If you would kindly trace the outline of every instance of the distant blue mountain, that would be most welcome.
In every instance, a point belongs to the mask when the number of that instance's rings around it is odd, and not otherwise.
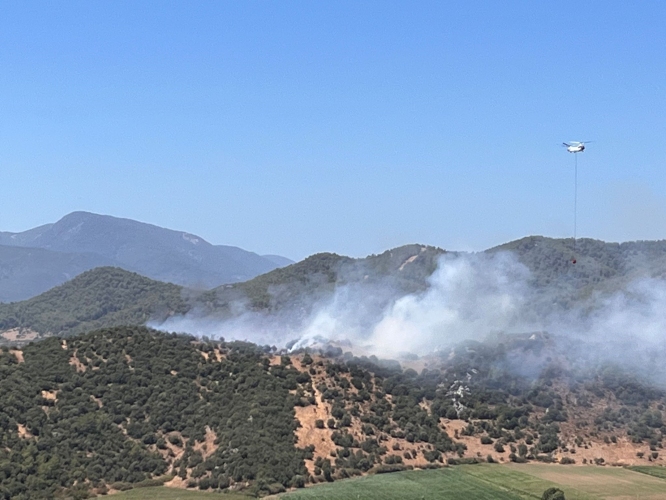
[[[0,232],[0,302],[23,300],[43,292],[89,269],[101,266],[115,266],[158,280],[196,288],[212,288],[222,284],[244,281],[293,262],[281,256],[263,256],[232,246],[212,245],[200,237],[185,232],[171,230],[132,220],[84,212],[73,212],[55,223],[45,225],[19,233]]]

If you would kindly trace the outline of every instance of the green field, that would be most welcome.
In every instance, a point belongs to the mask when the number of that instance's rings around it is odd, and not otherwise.
[[[666,499],[666,481],[661,479],[627,469],[615,467],[603,467],[587,466],[589,467],[534,464],[527,464],[519,466],[507,466],[511,469],[518,470],[524,473],[559,484],[566,493],[568,498],[571,487],[590,496],[586,498],[603,499],[647,499],[651,500]]]
[[[568,500],[633,499],[653,500],[666,499],[666,481],[626,469],[605,467],[577,467],[556,465],[527,464],[523,465],[483,465],[459,466],[437,470],[415,471],[365,477],[316,486],[283,495],[284,500],[371,499],[411,499],[418,500],[443,499],[497,500],[510,499],[539,499],[546,489],[554,486],[563,489]]]
[[[641,472],[627,469],[607,467],[582,467],[535,464],[511,465],[483,465],[476,465],[450,467],[437,470],[418,470],[368,476],[318,485],[280,495],[280,500],[356,500],[360,499],[375,500],[395,499],[406,500],[529,500],[540,499],[543,491],[554,486],[564,490],[567,500],[599,500],[603,499],[624,500],[634,499],[651,500],[666,499],[666,480],[653,476],[664,473],[664,469],[645,466]],[[157,487],[136,489],[113,496],[113,500],[202,500],[215,498],[221,500],[248,500],[243,495],[206,493]]]
[[[437,470],[418,470],[371,476],[321,485],[287,494],[282,497],[286,500],[307,499],[319,500],[332,499],[409,499],[428,500],[432,499],[453,500],[463,499],[478,500],[517,500],[539,498],[544,490],[556,484],[504,466],[458,466]],[[578,495],[570,495],[567,490],[567,499],[588,499],[593,497]]]
[[[646,474],[663,479],[666,479],[666,467],[654,466],[633,466],[629,468],[630,470]]]
[[[372,476],[313,487],[284,495],[283,499],[311,499],[315,500],[334,499],[365,499],[370,500],[393,499],[439,499],[446,500],[467,499],[490,500],[518,500],[522,497],[483,480],[476,479],[458,468],[438,471],[410,471],[399,473]]]

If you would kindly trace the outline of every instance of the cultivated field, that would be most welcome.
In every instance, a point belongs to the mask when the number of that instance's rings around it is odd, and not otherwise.
[[[533,464],[483,465],[458,466],[435,470],[418,470],[375,475],[323,484],[280,495],[280,500],[389,500],[528,500],[540,499],[543,492],[550,487],[560,487],[565,493],[567,500],[634,500],[666,500],[666,481],[656,476],[665,475],[666,468],[656,467],[643,467],[641,472],[616,467],[572,466]],[[215,498],[221,500],[249,500],[245,496],[234,494],[218,494],[160,487],[136,489],[112,496],[116,500],[210,500]]]
[[[666,499],[666,480],[627,469],[615,467],[603,467],[587,466],[589,467],[534,464],[506,466],[512,470],[531,475],[540,479],[557,483],[566,493],[567,499],[574,498],[573,491],[578,491],[589,496],[579,498],[595,498],[620,500],[639,499]],[[642,467],[647,470],[664,471],[663,467]]]
[[[286,500],[370,499],[408,499],[421,500],[440,499],[499,500],[508,499],[517,500],[541,498],[541,494],[548,488],[554,486],[563,489],[568,500],[591,500],[606,499],[621,500],[638,499],[649,500],[666,499],[666,481],[658,478],[621,468],[601,467],[579,467],[556,465],[526,464],[522,465],[486,465],[460,466],[436,470],[417,471],[371,476],[317,486],[286,494],[282,497]]]
[[[628,469],[635,471],[654,476],[662,479],[666,479],[666,467],[642,466],[633,466]]]

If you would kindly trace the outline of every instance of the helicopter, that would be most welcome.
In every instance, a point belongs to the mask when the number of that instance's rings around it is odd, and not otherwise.
[[[566,147],[567,151],[571,153],[576,153],[583,152],[585,149],[585,144],[590,142],[592,141],[584,141],[586,142],[578,141],[570,141],[570,143],[562,143],[562,145]]]
[[[574,155],[575,160],[574,162],[575,166],[574,189],[574,222],[573,245],[574,255],[576,252],[576,240],[577,218],[577,197],[578,159],[576,155]],[[562,143],[566,148],[569,153],[579,153],[584,151],[586,147],[586,143],[589,143],[593,141],[570,141],[570,143]],[[575,256],[571,258],[571,264],[576,264],[577,260]]]

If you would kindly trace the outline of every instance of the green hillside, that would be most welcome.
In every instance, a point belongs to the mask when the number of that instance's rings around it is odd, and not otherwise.
[[[530,236],[489,249],[487,253],[506,251],[512,252],[530,270],[532,283],[535,289],[546,298],[546,303],[555,301],[564,307],[571,307],[576,301],[589,297],[593,292],[610,293],[622,289],[629,281],[644,277],[663,278],[666,274],[666,240],[611,243],[590,239],[578,239],[574,250],[572,239],[556,239],[537,236]],[[572,264],[572,259],[576,259],[576,264]]]
[[[255,491],[290,484],[306,473],[303,463],[304,452],[295,447],[294,397],[288,391],[310,381],[290,367],[269,367],[260,350],[249,344],[196,344],[191,337],[157,334],[144,328],[121,328],[104,330],[63,341],[54,337],[24,347],[21,362],[7,349],[0,351],[0,486],[0,499],[48,498],[69,492],[83,498],[88,491],[104,492],[109,488],[121,489],[169,473],[204,489],[227,488],[231,483],[252,484]]]
[[[175,314],[183,314],[194,308],[202,314],[223,316],[232,314],[231,305],[237,302],[247,304],[251,309],[276,312],[288,307],[306,314],[317,302],[330,296],[337,286],[353,283],[365,285],[389,284],[393,294],[385,299],[424,289],[427,285],[426,280],[436,267],[438,257],[444,251],[431,247],[409,245],[362,259],[353,259],[332,254],[317,254],[295,264],[275,270],[243,283],[228,285],[195,296],[176,285],[155,281],[118,268],[103,267],[88,271],[68,282],[26,301],[0,305],[0,332],[17,328],[34,331],[40,334],[67,335],[85,332],[96,328],[126,325],[143,325],[151,319],[159,321]]]
[[[41,334],[66,335],[85,332],[96,328],[123,325],[139,325],[144,324],[153,317],[165,317],[171,314],[184,313],[188,308],[182,297],[182,288],[176,285],[159,282],[118,268],[102,267],[85,272],[72,280],[31,299],[16,303],[0,304],[0,332],[16,328],[31,330]]]
[[[378,315],[395,299],[406,294],[420,292],[428,288],[428,278],[436,268],[440,257],[445,254],[452,256],[464,255],[422,245],[408,245],[361,259],[353,259],[332,254],[317,254],[295,264],[268,273],[243,283],[223,286],[201,295],[196,304],[204,314],[225,316],[233,312],[232,304],[242,303],[255,310],[275,313],[283,310],[298,311],[301,318],[307,317],[314,307],[332,297],[334,291],[349,285],[365,289],[364,299],[367,311],[373,308]],[[631,281],[647,277],[660,278],[666,276],[666,241],[614,243],[588,239],[579,239],[574,252],[572,240],[532,236],[489,249],[480,254],[492,255],[501,252],[509,252],[530,271],[527,310],[536,317],[581,306],[588,308],[594,307],[594,303],[584,303],[587,299],[611,294],[624,289]]]
[[[576,351],[566,354],[549,335],[501,335],[494,341],[465,343],[427,360],[429,368],[419,371],[378,365],[372,358],[325,358],[304,352],[283,357],[248,343],[199,341],[190,336],[159,333],[142,327],[120,327],[62,339],[51,337],[18,350],[0,348],[0,498],[51,498],[70,495],[81,499],[89,494],[172,482],[174,486],[207,491],[241,490],[249,494],[280,493],[290,488],[376,473],[484,462],[587,464],[621,463],[645,466],[663,463],[665,393],[610,365],[587,366],[579,362]],[[479,480],[450,475],[451,491],[488,481],[486,472]],[[514,366],[538,363],[539,375],[521,375]],[[489,486],[483,494],[490,499],[495,490]]]
[[[439,248],[421,245],[407,245],[361,259],[354,259],[329,253],[322,253],[311,256],[300,262],[270,272],[243,283],[222,286],[202,295],[200,301],[211,314],[223,313],[229,310],[229,303],[240,300],[246,300],[251,309],[274,312],[286,307],[296,310],[309,311],[314,304],[323,299],[329,298],[337,287],[353,284],[368,286],[379,286],[394,292],[388,298],[424,290],[427,286],[427,279],[437,267],[438,258],[445,252]]]
[[[66,283],[30,300],[0,305],[0,332],[17,328],[45,334],[68,335],[102,327],[143,324],[152,319],[157,321],[193,310],[200,316],[224,318],[248,309],[273,314],[288,313],[279,319],[297,322],[307,318],[316,306],[330,299],[335,291],[347,287],[357,292],[368,318],[378,317],[392,301],[405,294],[421,292],[428,287],[428,278],[436,268],[440,257],[447,252],[438,248],[419,245],[407,245],[359,260],[328,253],[316,254],[300,262],[267,273],[245,282],[227,285],[199,294],[186,293],[178,286],[159,282],[115,268],[100,268],[89,271]],[[644,277],[661,278],[666,276],[666,241],[615,244],[586,239],[578,240],[575,253],[571,241],[532,236],[490,249],[485,253],[510,252],[529,269],[532,288],[527,309],[536,316],[552,313],[557,308],[565,310],[583,304],[587,298],[617,292],[633,280]],[[577,262],[574,266],[570,261],[575,255]]]

